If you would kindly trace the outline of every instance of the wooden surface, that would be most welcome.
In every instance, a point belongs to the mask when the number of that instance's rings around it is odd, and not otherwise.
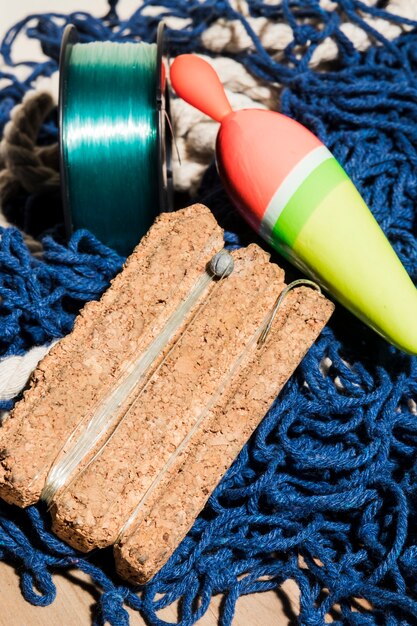
[[[19,588],[19,578],[12,567],[0,562],[0,626],[89,626],[92,622],[91,611],[100,593],[87,576],[77,571],[54,575],[54,581],[57,587],[57,597],[50,607],[35,607],[24,601]],[[293,581],[286,581],[279,590],[242,597],[238,600],[233,626],[286,626],[294,622],[298,604],[298,589]],[[198,623],[199,626],[217,626],[221,596],[215,596],[207,613]],[[177,617],[176,606],[171,606],[159,613],[159,617],[175,624]],[[131,626],[145,626],[145,622],[138,613],[128,609]]]

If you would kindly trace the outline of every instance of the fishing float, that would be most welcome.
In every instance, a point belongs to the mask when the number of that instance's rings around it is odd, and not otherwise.
[[[298,122],[280,113],[261,109],[246,109],[233,111],[218,76],[209,63],[193,54],[179,55],[171,66],[170,75],[172,86],[179,97],[220,123],[216,144],[216,160],[222,182],[236,208],[252,227],[277,251],[320,285],[339,302],[393,345],[410,354],[417,354],[417,290],[391,245],[351,180],[332,154],[316,136]]]

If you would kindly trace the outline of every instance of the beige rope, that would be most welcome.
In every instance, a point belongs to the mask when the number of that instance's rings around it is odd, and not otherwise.
[[[5,126],[3,138],[0,144],[0,196],[4,202],[13,194],[22,190],[28,193],[38,193],[49,190],[56,189],[59,185],[59,169],[58,144],[46,146],[37,146],[36,142],[40,127],[55,105],[50,94],[45,93],[32,93],[27,97],[12,112],[11,119]]]
[[[23,192],[30,194],[56,190],[59,186],[59,163],[58,144],[37,147],[36,143],[41,125],[53,109],[55,105],[52,96],[46,92],[31,92],[21,103],[13,109],[10,120],[5,127],[3,138],[0,144],[0,198],[2,203],[6,203],[10,199]],[[35,256],[40,256],[43,250],[41,244],[26,233],[22,233],[25,241],[31,253]],[[5,216],[0,212],[0,224],[5,227],[10,225]]]

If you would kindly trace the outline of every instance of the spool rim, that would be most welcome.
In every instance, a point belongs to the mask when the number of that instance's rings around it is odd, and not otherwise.
[[[79,41],[78,32],[74,25],[70,24],[65,27],[61,44],[59,62],[59,95],[58,106],[59,140],[59,155],[61,190],[61,195],[63,207],[65,229],[68,238],[72,235],[73,229],[69,198],[69,190],[65,164],[63,141],[63,131],[64,103],[66,84],[66,68],[67,68],[72,46]]]
[[[172,140],[171,135],[167,132],[165,116],[170,113],[169,100],[168,80],[163,84],[163,72],[162,67],[166,53],[166,47],[164,35],[165,23],[159,22],[157,30],[157,36],[156,69],[157,75],[155,99],[157,118],[156,128],[157,132],[157,160],[158,198],[159,202],[158,213],[165,212],[173,210]],[[68,180],[65,162],[63,135],[64,108],[67,80],[67,69],[73,44],[79,43],[78,31],[74,25],[70,24],[65,27],[61,44],[59,62],[59,93],[58,108],[59,130],[59,155],[61,186],[61,195],[63,207],[65,229],[68,240],[73,232],[73,225],[70,202]]]
[[[158,24],[156,41],[157,47],[157,58],[156,62],[157,80],[157,85],[156,102],[158,114],[157,134],[158,152],[159,203],[160,212],[169,212],[173,210],[173,181],[172,158],[172,138],[170,132],[167,132],[165,115],[169,118],[170,112],[170,102],[167,76],[168,74],[167,69],[164,65],[164,59],[167,55],[166,50],[166,41],[164,35],[165,25],[162,21]],[[165,76],[165,85],[163,83]],[[163,65],[165,69],[163,72]]]

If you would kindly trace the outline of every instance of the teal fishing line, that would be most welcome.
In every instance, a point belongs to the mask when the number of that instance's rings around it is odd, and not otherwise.
[[[158,114],[156,102],[157,74],[157,44],[134,43],[92,42],[87,44],[75,44],[71,46],[65,64],[65,76],[62,107],[61,134],[63,165],[65,172],[66,199],[73,229],[84,228],[91,230],[102,241],[124,255],[128,255],[151,225],[159,209],[158,150]]]

